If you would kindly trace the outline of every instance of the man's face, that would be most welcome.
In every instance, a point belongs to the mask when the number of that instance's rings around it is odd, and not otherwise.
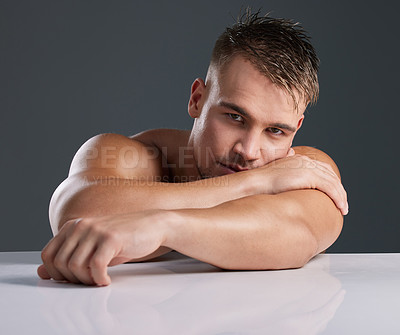
[[[249,169],[257,168],[277,159],[287,156],[294,137],[301,125],[306,104],[300,102],[296,112],[293,100],[284,89],[278,87],[262,74],[248,61],[238,56],[225,66],[223,71],[212,68],[209,71],[206,84],[198,78],[193,84],[191,97],[189,103],[189,113],[195,120],[189,142],[194,149],[194,155],[199,172],[203,178],[214,177]]]

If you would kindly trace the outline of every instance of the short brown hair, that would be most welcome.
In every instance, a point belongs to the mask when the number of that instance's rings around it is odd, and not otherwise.
[[[235,56],[240,55],[254,64],[256,68],[273,82],[287,91],[293,99],[296,107],[298,106],[293,90],[296,89],[307,104],[316,102],[319,94],[318,74],[319,60],[306,32],[298,23],[294,23],[292,20],[271,18],[269,14],[259,17],[260,11],[253,13],[248,8],[245,13],[239,17],[237,23],[225,30],[217,40],[212,53],[211,64],[220,67],[225,65]]]

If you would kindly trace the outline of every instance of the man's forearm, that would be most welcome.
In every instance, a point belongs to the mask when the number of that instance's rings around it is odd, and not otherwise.
[[[72,218],[121,214],[154,209],[206,208],[256,193],[249,183],[251,179],[242,173],[184,183],[163,183],[159,181],[126,179],[108,176],[95,177],[95,175],[87,176],[73,175],[63,182],[54,193],[51,201],[49,211],[51,224],[54,232],[58,230],[60,226]]]
[[[302,266],[312,257],[332,244],[339,234],[341,227],[341,215],[326,195],[316,191],[295,191],[272,195],[262,195],[252,196],[225,203],[213,208],[203,209],[190,209],[173,211],[170,221],[170,227],[165,244],[170,248],[192,257],[226,269],[275,269],[294,268]],[[311,215],[312,207],[298,199],[305,196],[305,192],[314,192],[314,197],[320,204],[327,203],[329,207],[327,212],[316,210],[317,214]],[[327,233],[321,233],[322,229]]]

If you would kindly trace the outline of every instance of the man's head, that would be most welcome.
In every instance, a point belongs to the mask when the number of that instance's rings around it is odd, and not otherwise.
[[[303,120],[306,106],[318,98],[318,83],[317,79],[318,59],[303,30],[298,26],[286,20],[261,17],[249,14],[235,26],[226,30],[216,42],[208,72],[206,82],[196,79],[192,86],[192,90],[188,108],[190,114],[195,120],[189,142],[193,146],[196,164],[202,177],[212,177],[242,170],[256,168],[267,164],[272,161],[286,156],[292,144],[293,139]]]
[[[212,54],[210,66],[223,70],[224,66],[237,56],[241,56],[249,61],[263,74],[278,86],[286,90],[292,98],[296,98],[294,92],[295,89],[307,103],[315,103],[318,97],[319,89],[317,74],[318,74],[319,61],[306,33],[299,24],[285,19],[277,19],[266,16],[260,18],[259,13],[251,14],[249,10],[238,21],[234,26],[225,30],[216,41]]]

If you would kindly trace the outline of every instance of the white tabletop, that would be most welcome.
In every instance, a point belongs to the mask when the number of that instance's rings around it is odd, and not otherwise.
[[[198,334],[400,334],[400,254],[333,254],[319,255],[301,269],[277,271],[224,271],[196,260],[174,253],[161,257],[159,261],[120,265],[109,269],[113,283],[107,287],[91,287],[38,279],[36,269],[40,262],[40,252],[20,252],[16,253],[0,253],[0,334]]]

